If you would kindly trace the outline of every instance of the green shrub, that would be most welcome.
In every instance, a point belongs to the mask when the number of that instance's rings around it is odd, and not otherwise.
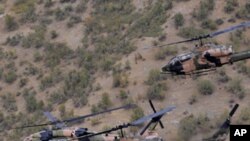
[[[164,100],[165,96],[165,93],[164,93],[168,88],[166,85],[166,83],[155,83],[157,84],[153,84],[148,88],[147,93],[147,98],[149,99]]]
[[[128,95],[126,91],[122,90],[120,90],[120,92],[119,96],[121,100],[127,99],[128,97]]]
[[[138,106],[138,107],[134,109],[132,114],[131,117],[131,121],[134,121],[144,116],[144,112],[142,108]]]
[[[196,11],[196,8],[193,13],[193,17],[194,17],[198,20],[200,21],[206,19],[211,12],[214,8],[215,7],[215,3],[214,0],[203,0],[202,2],[201,0],[200,7],[199,6],[198,11]]]
[[[16,22],[14,17],[10,15],[6,15],[5,18],[5,28],[9,31],[13,31],[17,29],[18,29],[18,23]]]
[[[34,62],[38,62],[42,60],[43,58],[43,57],[39,52],[35,52],[33,56],[34,60]]]
[[[22,23],[32,23],[36,22],[38,15],[36,14],[36,10],[34,5],[31,6],[30,5],[24,13],[22,13],[21,19],[20,19]]]
[[[26,48],[32,47],[39,48],[43,46],[44,44],[45,39],[46,27],[42,25],[38,25],[40,26],[36,26],[35,29],[34,27],[35,31],[30,33],[25,37],[24,37],[22,42],[22,46]]]
[[[27,78],[24,78],[20,79],[19,84],[20,89],[21,88],[27,84],[28,80]]]
[[[87,8],[87,4],[89,0],[80,0],[79,4],[76,6],[76,13],[83,13]]]
[[[240,121],[240,123],[245,124],[250,124],[250,112],[249,108],[243,108],[240,113],[239,117]]]
[[[128,80],[128,76],[124,73],[115,73],[113,76],[113,87],[122,87],[123,88],[127,86],[129,82]]]
[[[101,100],[98,104],[98,107],[100,107],[104,110],[106,110],[112,106],[113,105],[112,101],[111,101],[108,93],[103,93],[102,95],[102,99]]]
[[[69,19],[68,24],[67,22],[67,27],[70,28],[74,26],[74,25],[79,23],[83,21],[82,20],[80,16],[71,16]]]
[[[17,34],[11,37],[7,37],[5,44],[7,44],[11,46],[15,46],[19,45],[19,44],[22,40],[23,36],[19,34]]]
[[[190,38],[205,34],[206,32],[206,31],[202,29],[198,29],[193,26],[189,26],[191,27],[185,27],[180,29],[178,33],[178,35],[184,38]]]
[[[17,79],[17,75],[15,71],[11,70],[12,71],[8,71],[8,72],[4,74],[4,78],[5,82],[11,84]]]
[[[167,19],[167,15],[166,14],[167,10],[172,8],[172,1],[168,0],[164,0],[166,1],[157,1],[152,7],[152,8],[146,10],[143,15],[139,18],[129,30],[129,36],[133,38],[134,37],[139,37],[143,36],[152,37],[158,36],[162,34],[162,30],[160,26],[165,23]]]
[[[157,69],[152,69],[154,70],[150,70],[146,83],[146,84],[151,85],[156,83],[164,79],[161,74],[159,70]]]
[[[52,7],[54,3],[53,4],[52,0],[45,0],[44,7],[47,8]]]
[[[18,110],[16,103],[16,100],[13,94],[9,93],[6,94],[1,96],[2,101],[0,102],[4,105],[2,105],[4,109],[8,112],[14,112]]]
[[[236,13],[236,17],[240,19],[245,19],[246,20],[250,19],[250,2],[249,2],[247,3],[246,3],[245,7],[243,7],[239,8],[239,9]]]
[[[37,112],[35,111],[42,110],[44,106],[44,104],[42,100],[41,101],[37,101],[36,97],[35,99],[35,95],[36,93],[35,92],[31,92],[28,90],[26,91],[25,91],[23,95],[26,103],[26,110],[30,113]]]
[[[195,132],[196,126],[196,121],[194,117],[195,116],[189,116],[184,118],[180,121],[178,129],[178,134],[181,139],[184,139],[188,141],[194,134],[195,136],[196,130]]]
[[[226,73],[224,69],[220,69],[218,72],[217,77],[217,81],[220,83],[226,83],[231,79]]]
[[[213,83],[212,85],[211,81],[207,80],[199,80],[197,84],[198,88],[198,90],[201,94],[206,95],[210,95],[214,92],[214,88],[215,90]]]
[[[54,13],[55,13],[55,19],[58,21],[62,21],[66,19],[67,15],[67,13],[61,9],[59,8],[57,8]]]
[[[239,6],[238,0],[227,0],[227,2],[225,6],[224,7],[224,12],[228,13],[229,14],[233,12],[237,6]]]
[[[230,92],[239,98],[242,99],[245,97],[245,92],[244,88],[241,83],[242,81],[238,79],[232,79],[229,83],[228,87],[227,88],[229,92]]]
[[[58,33],[54,30],[53,29],[50,33],[51,35],[51,39],[54,39],[58,37]]]
[[[217,29],[217,25],[216,24],[213,20],[207,19],[208,20],[204,20],[201,25],[201,27],[206,29],[215,30]]]
[[[184,25],[185,20],[184,19],[183,15],[180,13],[176,13],[178,14],[175,14],[174,18],[175,24],[176,29],[177,28]]]
[[[158,51],[154,56],[155,59],[158,60],[164,60],[167,56],[172,55],[176,55],[178,52],[177,48],[173,47],[165,47],[167,48],[163,48]]]

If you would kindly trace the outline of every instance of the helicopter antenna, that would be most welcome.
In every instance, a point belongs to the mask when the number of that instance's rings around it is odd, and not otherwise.
[[[172,45],[183,43],[196,41],[199,40],[200,40],[200,44],[202,45],[203,44],[202,39],[211,38],[212,38],[219,35],[233,31],[239,29],[243,28],[250,27],[250,21],[246,21],[248,22],[243,22],[237,25],[229,27],[223,30],[221,30],[208,34],[202,35],[195,37],[194,37],[190,39],[174,42],[166,44],[164,44],[157,46],[153,46],[156,47],[162,47]],[[146,48],[150,48],[152,47],[148,47]]]
[[[55,125],[59,123],[66,123],[79,121],[89,117],[95,116],[106,113],[122,109],[127,109],[134,108],[137,106],[134,104],[127,104],[129,105],[122,106],[115,108],[110,109],[103,111],[91,114],[86,115],[73,118],[62,120],[55,120],[51,122],[51,121],[46,123],[38,124],[28,125],[12,128],[6,129],[8,130],[19,129],[30,128],[35,127],[46,126],[51,125]]]
[[[140,133],[140,135],[144,135],[143,134],[150,125],[151,123],[155,122],[159,122],[163,115],[164,115],[169,112],[170,112],[176,108],[175,106],[170,106],[172,107],[168,107],[158,112],[156,112],[147,116],[141,118],[130,123],[125,123],[114,127],[108,130],[102,131],[100,132],[87,135],[72,139],[72,140],[76,140],[89,138],[95,136],[103,134],[105,134],[109,133],[113,131],[120,130],[122,131],[122,129],[127,128],[131,126],[138,126],[149,120],[152,120],[147,124],[148,125],[144,127]],[[124,136],[122,132],[122,137]]]

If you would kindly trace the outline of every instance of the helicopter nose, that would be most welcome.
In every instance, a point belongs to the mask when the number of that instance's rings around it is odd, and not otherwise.
[[[166,65],[160,69],[162,70],[160,71],[165,72],[169,72],[170,71],[169,66],[170,65]]]

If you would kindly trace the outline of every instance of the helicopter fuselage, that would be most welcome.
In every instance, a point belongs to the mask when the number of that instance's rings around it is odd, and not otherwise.
[[[231,56],[234,52],[231,46],[229,47],[212,44],[205,44],[205,45],[198,47],[197,47],[191,52],[186,53],[178,55],[172,58],[168,63],[168,64],[163,67],[162,68],[162,72],[164,72],[179,75],[183,75],[194,74],[201,70],[205,70],[210,69],[217,67],[221,67],[222,65],[230,63],[230,60]]]

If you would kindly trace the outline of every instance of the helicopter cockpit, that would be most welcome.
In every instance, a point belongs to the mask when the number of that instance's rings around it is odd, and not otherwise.
[[[168,65],[172,65],[172,66],[182,62],[186,61],[190,59],[194,56],[194,53],[190,52],[189,53],[181,54],[172,58],[169,62]]]

